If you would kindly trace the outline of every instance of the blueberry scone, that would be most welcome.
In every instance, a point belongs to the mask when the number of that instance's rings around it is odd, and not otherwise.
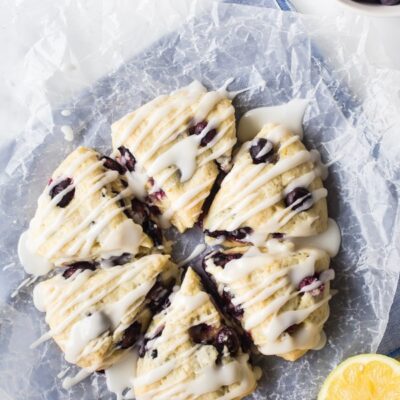
[[[234,330],[226,325],[208,295],[203,289],[199,278],[193,270],[189,267],[179,291],[172,294],[170,306],[154,318],[147,332],[143,343],[139,351],[139,358],[137,368],[137,376],[134,382],[136,400],[187,399],[241,399],[253,391],[256,386],[255,373],[248,360],[248,355],[242,351],[239,339]]]
[[[153,254],[127,264],[106,268],[94,269],[86,262],[76,263],[64,271],[63,275],[58,275],[37,285],[34,290],[34,304],[41,311],[46,312],[46,321],[51,329],[37,341],[36,345],[48,339],[53,338],[65,354],[67,361],[92,371],[105,369],[111,365],[129,348],[134,345],[149,324],[152,315],[161,310],[178,278],[178,269],[165,255]]]
[[[320,349],[325,343],[325,335],[322,328],[329,315],[328,302],[331,298],[329,281],[334,278],[334,271],[329,268],[329,256],[323,251],[316,249],[307,249],[295,250],[290,242],[283,242],[275,245],[275,250],[280,246],[279,250],[272,253],[264,249],[242,246],[212,253],[205,260],[205,268],[217,285],[218,291],[226,306],[226,311],[237,319],[249,334],[260,352],[266,355],[277,355],[287,360],[293,361],[300,357],[310,349]]]
[[[144,233],[142,226],[133,219],[138,215],[132,207],[136,204],[131,188],[123,176],[127,170],[116,161],[89,148],[79,147],[69,155],[54,172],[45,189],[39,198],[36,213],[30,224],[27,241],[32,252],[57,265],[61,265],[78,261],[97,260],[129,254],[142,254],[148,252],[153,244],[148,235]]]
[[[233,168],[224,179],[204,222],[208,243],[224,241],[224,245],[233,246],[243,243],[251,243],[261,247],[270,237],[295,236],[310,236],[325,231],[327,227],[327,210],[326,199],[327,191],[323,186],[321,178],[321,169],[316,161],[315,154],[306,150],[299,137],[294,135],[282,126],[267,123],[252,141],[246,142],[235,156]]]
[[[169,95],[160,96],[127,115],[112,125],[112,140],[115,154],[122,164],[128,163],[131,172],[143,182],[144,191],[148,192],[152,201],[160,210],[165,224],[170,222],[182,232],[194,225],[202,211],[203,203],[208,196],[219,172],[219,168],[226,171],[230,168],[231,151],[236,142],[234,109],[224,90],[212,91],[208,92],[199,82],[195,82]]]

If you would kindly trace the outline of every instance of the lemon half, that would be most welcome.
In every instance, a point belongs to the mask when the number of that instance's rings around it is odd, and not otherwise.
[[[386,356],[374,354],[364,354],[349,358],[336,367],[329,375],[324,383],[318,396],[318,400],[400,400],[400,363],[394,359]]]

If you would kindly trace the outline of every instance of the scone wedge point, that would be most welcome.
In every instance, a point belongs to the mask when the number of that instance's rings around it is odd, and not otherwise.
[[[234,330],[226,325],[207,293],[203,289],[198,275],[189,267],[179,291],[172,295],[170,306],[163,312],[155,316],[145,337],[145,341],[140,353],[135,382],[135,392],[137,400],[178,399],[197,399],[201,400],[224,399],[241,399],[252,392],[256,386],[256,377],[247,354],[243,352],[239,338]]]

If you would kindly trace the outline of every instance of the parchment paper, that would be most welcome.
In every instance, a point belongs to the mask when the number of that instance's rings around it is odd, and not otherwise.
[[[339,291],[331,303],[331,316],[326,325],[328,344],[323,350],[310,353],[293,364],[271,356],[260,359],[264,372],[259,389],[251,398],[285,400],[314,399],[322,382],[331,369],[345,357],[358,353],[376,351],[384,331],[399,275],[399,218],[398,197],[400,180],[398,138],[400,124],[395,104],[399,79],[398,72],[378,69],[364,61],[363,46],[368,38],[368,24],[362,20],[318,20],[296,14],[243,5],[214,4],[209,11],[191,19],[133,59],[125,60],[119,43],[129,43],[129,38],[117,33],[105,42],[100,36],[98,45],[90,55],[104,62],[102,55],[110,54],[110,65],[120,66],[65,104],[59,104],[45,89],[50,79],[56,79],[60,66],[56,49],[60,43],[69,51],[74,48],[68,41],[68,15],[65,26],[57,26],[57,35],[48,35],[27,52],[23,62],[27,69],[23,84],[27,93],[32,93],[32,87],[42,90],[35,98],[24,133],[1,149],[0,165],[5,166],[0,175],[0,345],[0,398],[13,400],[94,399],[110,399],[103,375],[95,375],[68,391],[62,390],[60,381],[56,376],[66,364],[56,345],[51,341],[32,351],[29,346],[45,329],[44,316],[34,309],[31,299],[31,287],[25,288],[13,299],[10,295],[25,276],[17,257],[16,246],[19,235],[26,227],[35,210],[36,200],[52,171],[67,154],[80,144],[93,146],[106,153],[111,150],[110,123],[159,94],[169,92],[197,78],[210,88],[218,88],[230,77],[236,78],[230,89],[239,89],[267,82],[265,90],[255,89],[238,96],[235,102],[238,117],[251,108],[282,103],[296,97],[308,98],[311,103],[305,114],[304,126],[307,145],[320,151],[324,162],[331,163],[327,184],[330,216],[336,219],[342,230],[342,249],[332,263],[337,275],[333,285]],[[312,44],[312,38],[326,36],[330,28],[338,33],[330,42],[332,59],[328,59]],[[363,101],[348,90],[349,70],[360,81]],[[339,44],[349,34],[359,35],[359,46],[350,53]],[[104,8],[101,18],[105,26],[111,22],[118,26],[117,10]],[[193,243],[191,233],[182,241],[178,258],[187,256]],[[66,142],[60,130],[61,125],[70,125],[76,134],[73,142]],[[50,19],[40,20],[40,13],[37,17],[50,31],[54,28]],[[65,109],[71,110],[71,116],[62,116],[60,112]],[[82,6],[81,13],[90,13]]]

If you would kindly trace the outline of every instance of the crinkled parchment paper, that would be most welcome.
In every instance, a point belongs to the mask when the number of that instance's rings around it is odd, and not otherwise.
[[[260,361],[265,373],[259,388],[251,399],[313,400],[325,376],[340,360],[355,353],[376,351],[384,331],[398,278],[399,266],[399,214],[398,201],[399,179],[399,118],[396,114],[396,100],[399,77],[394,71],[382,70],[366,63],[363,57],[364,44],[368,37],[368,25],[362,20],[321,20],[259,7],[215,3],[209,11],[193,18],[131,60],[124,60],[121,43],[129,47],[129,39],[118,30],[119,17],[115,9],[103,7],[100,19],[114,34],[98,38],[98,45],[88,56],[105,63],[104,54],[109,55],[110,66],[119,66],[65,104],[58,104],[53,93],[45,92],[49,80],[57,80],[61,60],[66,54],[83,68],[74,52],[77,44],[68,42],[68,27],[72,17],[65,14],[65,24],[55,26],[52,20],[38,17],[47,34],[26,53],[24,83],[27,104],[31,100],[30,116],[24,133],[1,151],[0,165],[4,166],[0,176],[0,257],[2,269],[0,275],[0,397],[13,400],[94,399],[110,399],[103,376],[95,375],[67,392],[61,389],[60,381],[56,376],[66,364],[56,345],[51,341],[32,351],[28,345],[45,330],[44,318],[32,305],[30,287],[22,289],[14,299],[10,295],[25,276],[17,257],[16,246],[19,235],[26,227],[36,207],[36,200],[52,171],[68,152],[79,144],[93,146],[105,152],[110,150],[110,123],[158,94],[169,92],[197,78],[210,88],[218,88],[230,77],[236,77],[231,90],[267,83],[266,89],[255,88],[238,96],[235,101],[238,118],[250,108],[283,103],[297,96],[310,99],[304,122],[307,146],[319,149],[325,162],[331,163],[328,181],[330,214],[341,227],[343,240],[340,254],[331,262],[338,275],[333,285],[339,291],[331,303],[331,316],[326,325],[328,344],[323,350],[310,352],[295,364],[272,357],[264,357]],[[326,36],[329,28],[338,32],[330,41],[332,59],[328,59],[313,44],[312,39]],[[347,88],[350,69],[354,78],[361,82],[362,97],[353,95]],[[340,45],[347,35],[359,35],[358,47],[349,52]],[[65,141],[60,130],[61,125],[70,125],[75,132],[73,143]],[[83,5],[77,12],[86,13],[89,22],[90,12]],[[73,112],[67,118],[59,113],[65,108]],[[189,253],[189,246],[183,245],[182,258]]]

